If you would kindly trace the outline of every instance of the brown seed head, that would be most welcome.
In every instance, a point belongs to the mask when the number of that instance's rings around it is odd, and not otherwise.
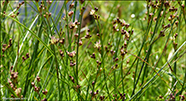
[[[26,57],[29,58],[29,53],[28,54],[27,52]]]
[[[96,6],[94,9],[97,13],[98,9]]]
[[[70,10],[72,7],[73,9],[74,3],[70,4],[69,6]]]
[[[42,81],[41,80],[39,76],[36,77],[37,81],[38,82]]]
[[[74,13],[73,11],[69,11],[68,15],[71,17]]]
[[[31,84],[34,88],[35,84],[33,81]]]

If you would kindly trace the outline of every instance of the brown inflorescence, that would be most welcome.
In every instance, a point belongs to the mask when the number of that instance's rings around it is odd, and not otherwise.
[[[15,92],[15,93],[17,96],[22,98],[24,96],[22,95],[21,94],[22,88],[17,88],[18,83],[17,79],[18,81],[17,77],[18,79],[18,72],[13,71],[13,66],[11,66],[10,68],[10,72],[11,76],[10,74],[10,79],[8,79],[8,82],[10,86]],[[12,93],[11,97],[15,97]]]
[[[12,46],[12,39],[10,37],[9,42],[7,47],[7,44],[3,44],[2,47],[3,45],[2,50],[3,54],[6,50]]]

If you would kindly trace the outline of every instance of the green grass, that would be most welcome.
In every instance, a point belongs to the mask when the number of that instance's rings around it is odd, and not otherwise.
[[[55,0],[48,2],[44,0],[41,6],[41,1],[37,2],[33,0],[24,0],[24,3],[5,0],[1,2],[0,13],[1,24],[0,29],[0,53],[1,91],[0,96],[2,100],[13,98],[25,98],[22,100],[54,100],[58,101],[65,100],[149,100],[184,100],[186,86],[186,34],[186,1],[162,2],[148,1],[87,1],[83,2],[74,0],[75,1],[62,2]],[[70,3],[73,7],[69,10]],[[87,27],[80,27],[85,24]],[[86,10],[89,6],[91,10]]]

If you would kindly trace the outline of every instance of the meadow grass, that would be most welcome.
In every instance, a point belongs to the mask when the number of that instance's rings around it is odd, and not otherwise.
[[[0,13],[1,24],[0,29],[0,47],[1,91],[0,96],[2,100],[9,100],[18,98],[24,100],[53,100],[57,101],[68,100],[139,100],[185,100],[186,90],[186,36],[186,1],[153,1],[149,0],[145,1],[94,1],[74,0],[70,1],[44,0],[25,0],[19,1],[5,0],[1,2]]]

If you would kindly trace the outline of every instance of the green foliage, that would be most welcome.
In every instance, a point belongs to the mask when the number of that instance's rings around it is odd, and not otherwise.
[[[64,1],[52,0],[54,1],[45,0],[41,1],[37,0],[33,1],[25,0],[21,2],[5,0],[1,2],[0,20],[1,24],[0,31],[0,68],[1,76],[0,80],[1,90],[0,97],[5,100],[10,98],[33,100],[82,100],[171,100],[185,100],[186,78],[186,35],[186,2],[184,1],[141,1],[86,1],[82,0]]]

